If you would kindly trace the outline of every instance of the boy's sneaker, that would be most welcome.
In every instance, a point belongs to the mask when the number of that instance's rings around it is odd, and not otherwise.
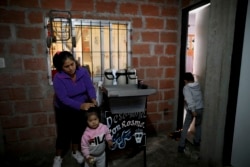
[[[79,164],[82,164],[84,160],[84,158],[80,152],[79,151],[75,151],[75,153],[72,152],[72,157],[76,159]]]
[[[53,167],[61,167],[62,159],[60,156],[56,156],[54,159]]]

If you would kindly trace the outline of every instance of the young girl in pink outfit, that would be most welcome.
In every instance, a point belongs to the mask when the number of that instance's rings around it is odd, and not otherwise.
[[[112,137],[109,130],[107,126],[101,123],[100,123],[98,115],[98,108],[96,107],[92,107],[86,112],[87,118],[87,123],[88,125],[83,134],[81,141],[81,149],[85,159],[85,167],[89,167],[93,166],[94,163],[96,167],[105,167],[106,163],[106,158],[105,151],[106,143],[107,141],[109,147],[111,148],[113,144],[112,141]]]

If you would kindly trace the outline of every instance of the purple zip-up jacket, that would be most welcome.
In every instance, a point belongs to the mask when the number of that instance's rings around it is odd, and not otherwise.
[[[90,99],[96,99],[96,92],[88,72],[85,68],[79,67],[76,71],[76,80],[74,81],[73,82],[69,75],[62,71],[55,74],[53,81],[53,85],[55,93],[54,105],[58,108],[64,109],[68,107],[76,110],[80,110],[80,105]]]

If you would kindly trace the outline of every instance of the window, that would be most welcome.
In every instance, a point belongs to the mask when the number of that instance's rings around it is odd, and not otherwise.
[[[96,82],[103,79],[104,71],[107,69],[126,69],[131,66],[131,43],[130,38],[131,34],[131,26],[130,22],[111,21],[97,20],[75,19],[68,18],[64,16],[65,17],[54,17],[46,18],[47,32],[48,58],[49,70],[49,83],[52,84],[52,78],[55,71],[53,64],[52,59],[55,53],[59,51],[68,51],[72,52],[82,67],[83,66],[89,68],[93,82]]]

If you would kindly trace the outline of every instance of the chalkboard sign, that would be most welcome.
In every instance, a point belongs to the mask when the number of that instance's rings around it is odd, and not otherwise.
[[[121,149],[123,149],[130,145],[144,145],[146,144],[146,140],[145,123],[146,119],[145,112],[123,113],[113,113],[109,111],[105,112],[106,123],[109,128],[110,129],[114,144],[112,150]]]

